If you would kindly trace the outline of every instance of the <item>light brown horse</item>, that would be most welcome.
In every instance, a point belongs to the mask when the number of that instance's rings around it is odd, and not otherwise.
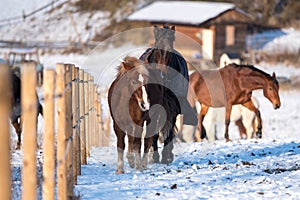
[[[250,65],[242,65],[230,64],[222,68],[215,70],[204,70],[199,72],[195,72],[190,75],[190,85],[191,89],[190,92],[194,92],[194,98],[202,104],[198,119],[198,127],[200,134],[202,130],[202,123],[209,107],[225,107],[225,135],[226,141],[230,141],[228,131],[232,106],[237,104],[241,104],[255,113],[257,117],[258,123],[257,131],[256,134],[260,139],[262,135],[262,122],[259,110],[256,108],[251,99],[252,94],[252,90],[263,89],[264,96],[273,104],[274,109],[280,108],[281,104],[279,94],[279,85],[274,72],[272,76]],[[200,141],[200,135],[195,136],[196,141]]]
[[[125,146],[125,136],[127,133],[128,141],[128,150],[127,157],[130,167],[134,167],[138,170],[147,167],[149,148],[152,146],[153,134],[148,137],[147,132],[144,141],[144,149],[143,162],[141,159],[141,142],[144,120],[145,122],[145,116],[150,107],[146,91],[144,85],[147,81],[149,75],[146,67],[143,62],[134,57],[125,57],[118,69],[118,73],[111,85],[108,92],[108,100],[110,111],[113,121],[113,127],[117,138],[118,158],[117,170],[116,171],[117,174],[124,173],[124,162],[123,157]]]

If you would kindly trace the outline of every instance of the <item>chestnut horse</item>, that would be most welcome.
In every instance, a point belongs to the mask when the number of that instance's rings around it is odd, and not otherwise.
[[[141,140],[145,115],[149,109],[149,104],[147,94],[144,85],[147,81],[149,73],[143,62],[134,57],[130,57],[126,56],[118,69],[118,73],[115,79],[112,83],[108,91],[108,100],[110,111],[113,121],[113,126],[117,139],[118,163],[116,173],[119,174],[124,173],[124,162],[123,157],[125,146],[125,136],[127,133],[128,141],[128,150],[127,157],[130,167],[134,167],[138,170],[147,167],[149,149],[152,143],[152,135],[148,136],[147,133],[144,139],[144,150],[143,161],[141,161]]]
[[[201,132],[203,119],[208,111],[208,107],[225,107],[225,135],[226,141],[230,141],[228,131],[232,106],[237,104],[241,104],[256,114],[258,126],[256,134],[260,139],[262,136],[262,122],[259,109],[257,109],[251,99],[252,94],[252,90],[263,89],[264,96],[273,104],[274,109],[280,108],[281,104],[279,94],[279,85],[274,72],[272,76],[259,69],[256,68],[250,65],[244,65],[230,64],[222,68],[215,70],[203,70],[199,72],[195,72],[190,75],[190,86],[195,94],[196,100],[200,102],[201,108],[198,119],[198,126],[199,132]],[[196,135],[196,140],[200,142],[200,137]]]

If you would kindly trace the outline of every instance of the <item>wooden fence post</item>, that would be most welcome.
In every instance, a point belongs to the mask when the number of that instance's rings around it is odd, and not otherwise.
[[[90,122],[89,126],[90,130],[89,129],[90,135],[90,149],[92,149],[91,147],[95,146],[95,140],[94,142],[95,137],[94,136],[95,132],[94,127],[95,129],[94,123],[95,125],[94,116],[94,94],[93,90],[94,83],[93,85],[94,79],[94,78],[91,74],[90,76],[89,87],[89,94],[90,98],[89,99],[89,110]]]
[[[105,145],[103,146],[109,146],[110,140],[110,134],[111,130],[110,126],[111,120],[110,116],[107,116],[105,123],[105,132],[104,130],[105,134]]]
[[[77,177],[80,173],[80,152],[79,133],[79,98],[78,89],[79,91],[78,83],[79,73],[78,75],[79,69],[79,68],[73,65],[72,68],[72,112],[73,140],[73,163],[74,165],[73,170],[74,180],[74,184],[77,184]]]
[[[89,86],[89,93],[88,91],[89,99],[89,138],[90,150],[92,146],[95,146],[94,136],[95,132],[94,127],[95,122],[94,117],[94,95],[93,88],[94,84],[93,83],[94,79],[93,76],[90,75]]]
[[[44,117],[44,135],[43,150],[44,148],[43,155],[44,159],[43,164],[43,176],[44,180],[43,185],[43,200],[54,200],[55,188],[55,147],[54,143],[55,139],[54,128],[55,125],[54,120],[54,95],[55,75],[55,71],[47,68],[44,72],[44,76],[47,77],[44,81],[44,105],[43,109]]]
[[[75,91],[76,97],[75,101],[76,105],[76,147],[77,151],[76,152],[77,156],[76,163],[77,167],[76,168],[76,185],[77,183],[77,175],[81,175],[81,156],[80,139],[80,105],[79,100],[80,102],[79,91],[79,67],[75,67],[75,80],[76,78],[75,87]]]
[[[84,75],[84,85],[85,107],[85,116],[84,120],[85,120],[86,140],[86,154],[88,158],[90,155],[90,133],[89,114],[90,103],[89,98],[89,74],[85,72]]]
[[[11,199],[11,176],[10,155],[10,135],[9,126],[10,106],[11,108],[10,101],[10,95],[9,84],[11,81],[9,78],[9,71],[8,66],[4,64],[0,64],[0,79],[2,83],[0,85],[0,123],[1,131],[0,150],[1,154],[0,159],[0,195],[0,199],[7,200]]]
[[[66,110],[65,101],[66,103],[65,96],[65,68],[63,64],[56,64],[56,71],[57,75],[56,82],[56,92],[59,96],[56,102],[57,102],[57,123],[58,121],[57,128],[57,169],[58,199],[61,200],[66,200],[67,198],[67,189],[66,164],[65,153],[67,140],[66,131]]]
[[[86,157],[86,139],[85,116],[85,106],[84,83],[84,72],[81,68],[79,71],[79,81],[80,79],[79,86],[79,98],[80,98],[79,102],[80,106],[79,104],[80,126],[80,141],[81,157],[81,164],[85,165],[87,164]]]
[[[22,83],[21,86],[21,104],[22,108],[23,132],[23,160],[22,183],[23,191],[22,195],[22,199],[26,200],[29,199],[36,199],[37,178],[36,175],[36,158],[37,138],[36,134],[37,122],[37,101],[36,86],[37,82],[35,74],[36,74],[36,62],[27,62],[22,65],[21,78]]]
[[[67,159],[66,161],[67,167],[66,171],[67,175],[67,197],[68,199],[72,199],[73,195],[73,189],[74,185],[73,178],[73,149],[72,128],[72,65],[70,64],[65,64],[65,75],[66,87],[65,94],[66,116],[66,129],[67,149],[66,147]]]
[[[99,104],[97,91],[97,87],[98,86],[94,85],[94,109],[95,125],[95,146],[97,147],[101,146],[100,143],[100,126],[98,114],[98,104]]]
[[[104,133],[104,126],[102,112],[101,100],[101,96],[99,92],[97,91],[98,102],[97,107],[97,112],[99,127],[99,138],[100,146],[105,146],[105,141],[106,139]]]
[[[95,95],[96,99],[95,97],[96,114],[96,120],[97,126],[96,124],[97,130],[97,139],[99,144],[98,145],[99,147],[103,146],[102,143],[102,132],[101,119],[100,115],[101,113],[100,109],[101,109],[100,103],[101,105],[100,98],[100,97],[97,91],[99,89],[96,87]]]

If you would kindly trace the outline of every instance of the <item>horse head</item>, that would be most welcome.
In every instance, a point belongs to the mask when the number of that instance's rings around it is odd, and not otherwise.
[[[158,64],[158,68],[162,68],[163,71],[166,71],[166,67],[171,56],[173,49],[174,49],[173,44],[175,40],[175,26],[172,26],[164,25],[163,28],[159,28],[158,26],[154,26],[154,33],[155,41],[153,49],[156,60],[155,64],[156,63]]]
[[[280,98],[279,95],[279,84],[276,78],[276,73],[275,75],[274,71],[270,79],[266,82],[266,86],[264,87],[263,92],[264,96],[273,104],[274,109],[276,109],[280,108],[281,104]]]
[[[123,77],[125,81],[120,84],[120,86],[125,86],[128,90],[129,95],[131,95],[131,99],[135,99],[137,101],[140,108],[143,111],[149,110],[150,106],[147,93],[144,85],[148,82],[149,74],[148,70],[145,65],[142,61],[134,57],[126,56],[120,66],[119,71],[123,71]]]

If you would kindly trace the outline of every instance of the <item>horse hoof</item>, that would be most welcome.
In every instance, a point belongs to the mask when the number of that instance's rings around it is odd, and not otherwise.
[[[226,138],[226,142],[231,142],[233,141],[228,138]]]
[[[158,152],[154,152],[153,155],[153,163],[159,163],[159,156]]]
[[[135,165],[134,158],[133,154],[127,154],[126,158],[127,158],[129,165],[131,168],[134,168]]]
[[[143,164],[141,167],[141,171],[147,170],[148,169],[148,165]]]
[[[135,164],[130,162],[129,163],[130,168],[134,168]]]
[[[168,164],[172,163],[174,159],[174,156],[171,152],[171,154],[162,158],[161,163],[164,164]]]
[[[120,169],[116,170],[115,174],[124,174],[124,170],[118,170]]]
[[[260,132],[256,132],[257,139],[258,138],[262,139],[260,138],[262,138],[262,133]]]
[[[242,134],[241,139],[246,140],[247,139],[247,135],[246,134]]]
[[[162,159],[161,163],[163,164],[167,164],[165,165],[172,163],[173,159],[172,158],[168,158],[166,159]]]

